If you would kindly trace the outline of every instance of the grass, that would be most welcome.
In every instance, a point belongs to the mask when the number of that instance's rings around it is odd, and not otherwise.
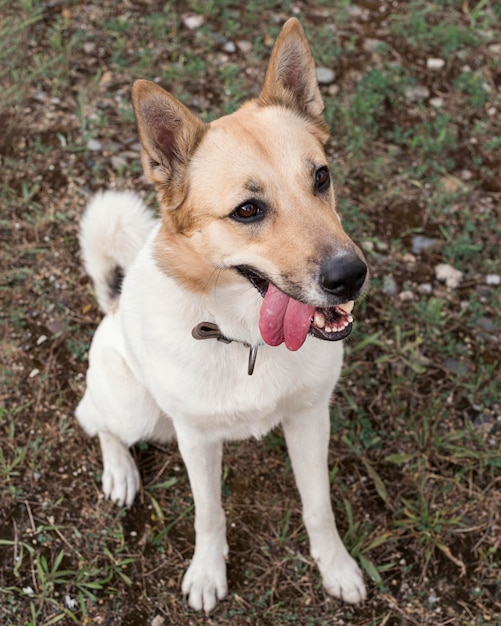
[[[499,274],[499,107],[498,72],[499,6],[493,2],[396,2],[386,16],[371,4],[314,2],[298,9],[319,64],[336,70],[336,84],[322,88],[332,137],[328,149],[344,226],[365,248],[372,271],[371,293],[357,306],[355,333],[346,343],[346,364],[333,401],[330,463],[333,504],[346,545],[359,560],[369,582],[369,601],[359,609],[341,605],[325,596],[310,556],[282,432],[274,431],[262,442],[227,444],[222,487],[228,519],[230,596],[205,621],[189,610],[180,598],[180,582],[193,548],[193,504],[182,462],[174,447],[140,446],[134,451],[145,483],[133,509],[121,512],[99,498],[101,464],[97,443],[84,437],[72,415],[83,390],[88,346],[100,317],[78,257],[77,222],[84,204],[93,192],[104,187],[137,188],[153,205],[155,196],[142,180],[135,127],[129,101],[131,81],[140,77],[158,80],[207,121],[232,110],[260,86],[272,41],[293,5],[271,5],[255,0],[241,7],[227,1],[152,4],[148,10],[135,4],[65,2],[49,6],[36,0],[23,0],[17,11],[1,0],[0,75],[1,164],[2,348],[0,483],[0,622],[10,625],[88,624],[145,625],[157,615],[174,624],[354,624],[483,626],[500,620],[499,489],[500,464],[499,392],[500,288],[486,283],[486,274]],[[449,288],[434,276],[437,264],[445,262],[464,273],[458,288]],[[193,32],[183,25],[184,10],[204,16],[204,24]],[[417,254],[411,250],[416,234],[435,239],[434,247]],[[226,41],[248,41],[250,50],[225,53]],[[426,60],[436,56],[447,60],[442,71],[427,70]],[[382,292],[388,275],[394,279],[396,294]]]

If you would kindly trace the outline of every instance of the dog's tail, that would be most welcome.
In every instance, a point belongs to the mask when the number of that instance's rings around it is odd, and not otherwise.
[[[146,240],[155,223],[153,216],[138,195],[128,191],[105,191],[97,194],[88,205],[80,222],[79,240],[85,268],[93,281],[99,306],[106,313],[112,309],[120,294],[122,281],[129,267]]]

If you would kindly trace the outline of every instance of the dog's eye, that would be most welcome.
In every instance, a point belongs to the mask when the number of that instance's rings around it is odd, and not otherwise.
[[[254,222],[259,220],[263,218],[265,213],[263,207],[258,203],[254,201],[248,201],[239,206],[231,213],[231,217],[236,220],[240,222]]]
[[[324,166],[316,170],[315,175],[315,191],[320,192],[326,191],[330,184],[330,176],[328,168]]]

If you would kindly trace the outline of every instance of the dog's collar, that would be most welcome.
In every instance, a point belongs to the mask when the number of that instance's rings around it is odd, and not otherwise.
[[[253,375],[257,355],[258,345],[253,346],[243,341],[229,338],[223,335],[220,329],[215,323],[209,322],[202,322],[193,328],[192,333],[193,338],[198,340],[215,339],[224,343],[228,343],[237,342],[249,348],[248,369],[248,375]]]

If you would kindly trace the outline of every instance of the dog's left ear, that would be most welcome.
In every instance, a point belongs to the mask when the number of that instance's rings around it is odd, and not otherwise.
[[[324,106],[317,82],[315,64],[310,47],[300,22],[295,18],[291,18],[284,25],[276,41],[265,77],[264,86],[259,99],[265,104],[281,104],[313,117],[321,116]]]

